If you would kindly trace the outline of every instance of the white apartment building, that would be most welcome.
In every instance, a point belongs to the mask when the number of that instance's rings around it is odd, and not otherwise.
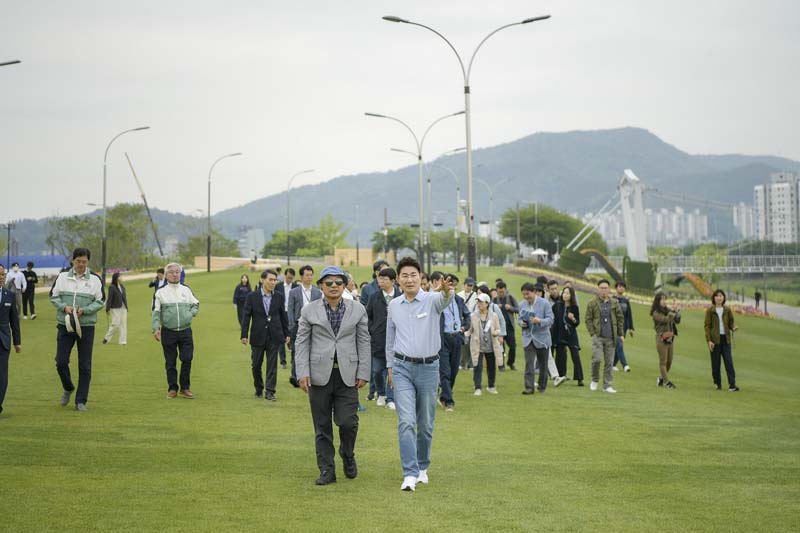
[[[754,186],[754,222],[756,237],[760,240],[767,240],[779,243],[791,243],[800,241],[800,180],[797,174],[788,172],[772,173],[768,184]]]
[[[734,226],[738,231],[739,237],[742,239],[748,240],[756,238],[757,233],[755,219],[755,211],[753,207],[748,205],[743,202],[741,202],[733,208],[733,222]]]

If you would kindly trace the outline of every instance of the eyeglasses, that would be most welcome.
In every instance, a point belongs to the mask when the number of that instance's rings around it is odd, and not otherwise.
[[[344,281],[340,280],[326,280],[323,282],[326,287],[330,287],[334,286],[334,285],[338,287],[344,285]]]

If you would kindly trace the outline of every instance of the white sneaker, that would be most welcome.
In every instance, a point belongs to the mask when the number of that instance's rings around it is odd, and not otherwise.
[[[619,371],[619,368],[617,366],[613,366],[612,369],[615,372]]]
[[[596,391],[598,387],[598,382],[594,381],[593,380],[590,384],[590,390],[592,391]]]
[[[630,370],[631,370],[629,365],[625,365],[624,368],[624,372],[630,372]]]
[[[481,389],[475,389],[474,391],[474,395],[477,396],[481,396],[482,394],[482,393]]]
[[[401,491],[415,491],[416,481],[417,483],[417,478],[410,476],[406,476],[401,486]]]
[[[563,383],[566,379],[566,378],[562,376],[559,376],[554,379],[554,386],[557,387]]]
[[[23,320],[27,320],[29,318],[25,315],[22,316]]]
[[[603,391],[607,393],[612,393],[612,394],[617,392],[614,388],[609,386],[609,387],[604,388]]]
[[[386,407],[387,409],[395,411],[396,409],[396,407],[395,402],[391,401],[390,401],[386,403]]]
[[[426,484],[429,482],[427,474],[427,469],[423,470],[420,470],[417,479],[417,483]]]
[[[386,396],[382,396],[380,395],[377,397],[376,406],[385,406],[386,404]]]
[[[496,387],[488,387],[487,390],[488,393],[494,394],[498,394]]]

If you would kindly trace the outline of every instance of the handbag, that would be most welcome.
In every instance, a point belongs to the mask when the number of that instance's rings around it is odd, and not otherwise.
[[[669,344],[673,343],[675,335],[675,333],[671,331],[661,333],[660,337],[661,341],[665,343],[665,344]]]

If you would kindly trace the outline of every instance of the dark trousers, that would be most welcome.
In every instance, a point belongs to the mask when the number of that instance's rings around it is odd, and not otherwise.
[[[281,341],[278,346],[278,352],[281,365],[285,365],[287,361],[287,355],[285,339],[283,340],[285,341]]]
[[[291,340],[290,344],[291,354],[291,371],[290,375],[293,380],[296,380],[296,374],[295,351],[295,344],[298,328],[296,324],[290,333]]]
[[[471,352],[470,348],[469,343],[465,343],[461,349],[461,364],[460,366],[464,369],[468,369],[472,367],[471,358]]]
[[[579,349],[574,346],[560,345],[556,347],[556,356],[555,361],[560,376],[566,376],[567,372],[567,351],[569,349],[573,365],[573,380],[580,381],[584,380],[583,372]]]
[[[56,368],[65,391],[72,391],[76,389],[72,381],[69,366],[72,348],[77,344],[79,373],[77,392],[75,398],[75,403],[87,403],[91,376],[93,342],[95,326],[82,326],[82,335],[80,339],[76,334],[67,332],[66,327],[59,324],[57,335]]]
[[[442,335],[441,348],[439,352],[440,400],[447,405],[454,405],[452,392],[459,369],[459,364],[461,360],[462,338],[460,334],[452,334],[446,333]]]
[[[538,361],[539,374],[538,385],[539,391],[543,391],[547,388],[548,374],[548,367],[549,347],[537,348],[532,342],[524,347],[525,357],[524,385],[525,389],[532,390],[536,389],[534,378],[534,367]]]
[[[23,294],[22,300],[23,306],[23,316],[28,316],[28,308],[30,308],[30,315],[35,314],[34,298],[35,294],[34,290],[26,290]]]
[[[613,366],[616,366],[617,363],[620,362],[622,363],[623,367],[628,365],[624,349],[624,342],[617,338],[615,348],[615,352]]]
[[[394,396],[392,388],[387,386],[387,365],[385,355],[385,353],[381,353],[380,356],[372,354],[372,365],[371,369],[372,373],[372,378],[371,383],[375,384],[374,393],[379,396],[385,396],[387,402],[394,402]]]
[[[318,466],[320,470],[335,470],[332,419],[339,428],[340,456],[354,458],[354,448],[358,430],[358,392],[356,387],[349,387],[343,382],[338,368],[333,368],[328,384],[321,386],[312,385],[309,390],[309,398],[312,417],[315,433],[315,443]]]
[[[252,373],[254,381],[255,392],[259,395],[264,391],[266,382],[266,392],[274,394],[276,390],[278,353],[278,343],[272,343],[268,342],[266,345],[258,346],[251,346]],[[262,365],[266,357],[266,363],[265,380],[262,376]]]
[[[474,388],[479,390],[482,386],[482,380],[483,360],[485,359],[486,363],[488,382],[488,387],[491,388],[495,387],[496,371],[496,362],[494,353],[485,353],[481,352],[479,355],[478,362],[473,371]]]
[[[0,347],[0,414],[2,411],[2,406],[6,394],[8,383],[8,377],[9,359],[10,351]]]
[[[720,335],[720,343],[716,344],[711,352],[712,377],[716,386],[721,386],[720,362],[724,362],[729,387],[736,387],[735,371],[732,356],[731,347],[725,335]]]
[[[516,352],[516,338],[514,329],[510,322],[506,322],[506,328],[507,334],[504,339],[504,343],[508,346],[507,359],[506,364],[510,366],[515,366]]]
[[[237,320],[240,327],[241,329],[241,325],[243,316],[244,306],[245,302],[243,300],[241,303],[239,302],[236,303],[237,313]]]
[[[190,328],[178,331],[162,327],[161,332],[161,339],[165,360],[165,364],[168,386],[168,390],[178,391],[178,375],[176,365],[179,356],[181,362],[180,377],[180,390],[185,390],[190,389],[190,376],[194,350],[192,330]]]

